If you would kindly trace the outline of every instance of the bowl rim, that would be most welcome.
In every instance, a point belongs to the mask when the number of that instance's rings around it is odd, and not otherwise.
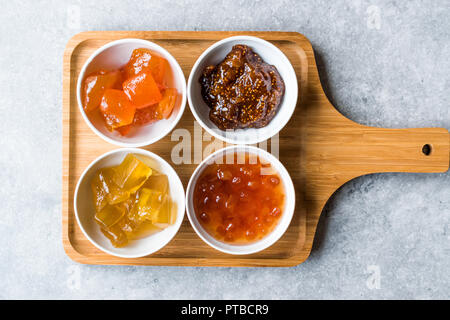
[[[180,178],[174,168],[165,160],[151,151],[139,148],[119,148],[107,152],[99,156],[90,163],[81,174],[76,185],[73,199],[74,213],[77,223],[85,237],[98,249],[108,254],[122,258],[138,258],[147,256],[160,250],[166,246],[175,236],[178,232],[183,222],[186,210],[186,203],[185,190]],[[84,228],[80,220],[77,205],[78,194],[81,183],[85,178],[87,174],[95,164],[113,154],[122,152],[127,153],[134,153],[143,155],[152,158],[158,162],[166,164],[173,172],[177,178],[175,183],[180,185],[184,193],[181,199],[181,207],[185,209],[182,212],[182,217],[179,218],[181,222],[177,225],[173,235],[165,241],[165,243],[159,248],[155,250],[150,250],[144,254],[121,254],[109,250],[96,243],[96,242],[87,232]]]
[[[184,112],[187,100],[187,88],[186,79],[182,70],[177,60],[163,47],[153,42],[147,40],[134,38],[126,38],[109,42],[95,50],[84,63],[79,73],[76,86],[76,92],[78,108],[85,122],[94,133],[105,141],[121,147],[129,147],[131,148],[148,146],[160,140],[173,130],[180,120]],[[149,139],[139,143],[131,143],[118,141],[105,135],[94,126],[88,117],[84,110],[81,97],[82,83],[85,76],[86,70],[90,64],[99,54],[112,47],[118,45],[125,43],[135,43],[144,45],[151,48],[158,48],[164,57],[172,62],[175,67],[174,74],[176,78],[180,77],[182,85],[182,90],[181,94],[182,98],[178,114],[172,122],[168,124],[167,129],[162,131],[162,133],[151,139]]]
[[[291,176],[280,160],[268,152],[258,147],[246,145],[234,145],[228,147],[222,148],[209,155],[196,167],[189,180],[186,190],[186,199],[185,203],[187,216],[191,225],[197,234],[206,244],[219,251],[230,254],[237,255],[245,255],[259,252],[266,249],[276,243],[285,233],[291,222],[295,212],[296,198],[295,188]],[[231,151],[230,150],[246,152],[252,152],[263,158],[272,165],[276,164],[277,171],[285,187],[285,207],[281,216],[288,216],[281,225],[281,220],[269,234],[256,242],[252,242],[247,245],[237,244],[239,245],[233,245],[214,238],[202,227],[195,214],[195,209],[191,210],[191,204],[194,198],[189,194],[193,193],[194,182],[207,164],[211,160],[218,155]],[[203,235],[203,233],[208,234],[216,242],[222,244],[228,248],[221,247],[212,242]],[[248,248],[248,250],[242,251],[234,251],[232,247],[241,248]],[[275,234],[270,241],[266,240],[271,234]],[[199,230],[196,221],[202,230]],[[286,208],[289,204],[290,210]]]
[[[216,42],[203,51],[201,55],[199,56],[191,69],[187,84],[187,95],[189,107],[197,122],[199,122],[203,129],[213,136],[225,142],[240,145],[246,145],[259,143],[274,136],[284,128],[292,116],[296,108],[298,101],[298,79],[294,68],[292,64],[285,54],[277,47],[268,41],[255,36],[240,35],[238,36],[233,36],[225,38]],[[246,141],[243,141],[218,134],[216,130],[221,130],[217,128],[210,128],[201,118],[197,112],[191,97],[192,84],[194,80],[193,75],[203,60],[211,51],[220,46],[232,41],[236,41],[237,40],[248,40],[257,42],[277,52],[281,58],[282,62],[286,64],[289,70],[288,72],[294,77],[295,81],[293,96],[296,104],[285,115],[285,120],[283,120],[280,126],[268,134],[255,137]],[[255,130],[262,129],[264,128],[253,128]],[[281,105],[280,108],[277,113],[281,111]]]

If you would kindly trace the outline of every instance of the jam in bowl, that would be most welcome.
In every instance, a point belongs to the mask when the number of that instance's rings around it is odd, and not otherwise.
[[[290,176],[279,160],[269,153],[259,148],[248,146],[232,146],[217,151],[205,159],[196,169],[190,179],[187,190],[187,212],[189,220],[197,233],[207,244],[220,251],[232,254],[248,254],[260,251],[274,244],[284,233],[288,227],[293,216],[295,205],[295,190]]]

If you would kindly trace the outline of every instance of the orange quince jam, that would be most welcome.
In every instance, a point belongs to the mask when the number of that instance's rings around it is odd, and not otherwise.
[[[162,95],[151,73],[142,72],[142,73],[127,79],[123,84],[123,90],[129,99],[136,107],[138,109],[144,108],[160,102],[162,98]]]
[[[233,164],[227,164],[225,158],[222,165],[214,163],[207,166],[201,174],[195,186],[193,200],[195,213],[199,221],[206,231],[218,240],[235,243],[249,243],[262,239],[274,229],[283,211],[285,194],[283,185],[278,173],[271,168],[270,164],[263,164],[255,155],[251,163],[248,154],[244,156],[245,161],[236,161],[237,157],[235,153],[235,160]]]
[[[85,79],[84,85],[83,106],[85,111],[88,112],[95,110],[99,105],[102,99],[103,95],[106,89],[116,88],[120,89],[122,85],[122,75],[120,71],[107,72],[103,70],[92,74]]]
[[[84,80],[82,96],[83,107],[88,116],[92,115],[94,111],[100,112],[108,129],[112,131],[117,131],[121,136],[129,135],[133,126],[138,126],[150,124],[156,121],[169,118],[175,105],[178,95],[177,90],[171,86],[171,71],[167,60],[159,56],[147,48],[140,48],[133,51],[129,61],[121,69],[109,71],[101,70],[88,75]]]
[[[111,129],[116,129],[128,125],[132,123],[134,118],[136,107],[130,102],[128,98],[122,90],[109,89],[104,92],[100,105],[100,109],[107,125]]]
[[[130,78],[137,75],[143,71],[150,71],[156,82],[162,87],[166,85],[165,81],[165,77],[166,71],[169,67],[167,61],[163,58],[156,55],[149,50],[144,48],[134,50],[130,59],[123,69],[123,72],[126,78]]]

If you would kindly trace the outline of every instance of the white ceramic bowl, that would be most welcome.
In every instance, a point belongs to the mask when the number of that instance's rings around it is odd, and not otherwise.
[[[92,54],[85,63],[81,70],[77,84],[77,98],[79,109],[88,126],[101,138],[110,143],[123,147],[140,147],[152,144],[167,135],[176,125],[183,114],[186,102],[186,81],[182,70],[178,63],[170,53],[160,46],[147,40],[137,39],[123,39],[111,42],[101,47]],[[164,119],[151,124],[146,125],[133,128],[129,135],[125,136],[121,136],[118,132],[111,132],[107,130],[103,119],[99,116],[94,116],[88,117],[83,109],[82,100],[82,95],[83,83],[86,76],[101,69],[111,70],[120,68],[126,64],[129,60],[133,50],[139,48],[147,48],[155,52],[167,60],[173,73],[172,86],[177,89],[179,95],[171,115],[169,119]]]
[[[114,150],[106,153],[94,160],[85,170],[82,174],[75,189],[74,200],[74,206],[76,219],[83,233],[91,242],[95,246],[99,249],[112,255],[125,258],[133,258],[145,256],[154,253],[166,245],[176,234],[183,220],[185,211],[185,195],[183,186],[175,170],[162,158],[146,150],[131,148],[123,148]],[[129,153],[136,154],[154,169],[168,176],[169,186],[169,192],[171,199],[176,206],[177,216],[175,223],[164,229],[141,239],[133,241],[127,246],[120,248],[115,248],[107,238],[103,235],[94,219],[95,211],[91,188],[91,181],[96,171],[101,168],[120,164],[124,158]]]
[[[239,255],[255,253],[264,250],[276,242],[286,231],[292,219],[294,213],[296,196],[293,183],[289,174],[281,162],[271,154],[259,148],[240,145],[242,146],[233,146],[221,149],[215,152],[202,161],[191,176],[186,193],[186,204],[187,214],[191,224],[198,235],[210,246],[220,251],[231,254]],[[284,187],[285,195],[285,202],[284,209],[278,223],[272,231],[272,232],[260,240],[247,244],[230,244],[216,239],[203,228],[196,216],[193,204],[193,195],[197,181],[204,169],[211,163],[227,154],[236,152],[241,153],[245,152],[260,156],[259,158],[271,164],[272,168],[276,170],[280,177]]]
[[[295,71],[290,62],[280,49],[269,42],[253,36],[234,36],[217,42],[204,51],[197,60],[192,69],[188,81],[187,91],[189,106],[195,118],[206,131],[217,138],[229,143],[238,144],[254,144],[267,140],[276,134],[284,127],[291,117],[296,107],[298,92],[298,85]],[[252,128],[222,131],[210,120],[209,115],[210,109],[203,99],[201,93],[201,87],[199,79],[205,67],[219,64],[236,44],[244,44],[250,47],[267,63],[275,66],[283,79],[285,84],[285,93],[279,109],[274,117],[267,126],[260,128]]]

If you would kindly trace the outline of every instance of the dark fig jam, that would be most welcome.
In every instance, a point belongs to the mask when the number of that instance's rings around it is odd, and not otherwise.
[[[212,122],[221,130],[245,128],[260,128],[265,126],[272,120],[281,104],[285,89],[284,82],[275,66],[265,63],[259,55],[246,45],[239,44],[234,46],[222,62],[215,66],[206,67],[200,79],[203,99],[211,109],[209,115]]]

